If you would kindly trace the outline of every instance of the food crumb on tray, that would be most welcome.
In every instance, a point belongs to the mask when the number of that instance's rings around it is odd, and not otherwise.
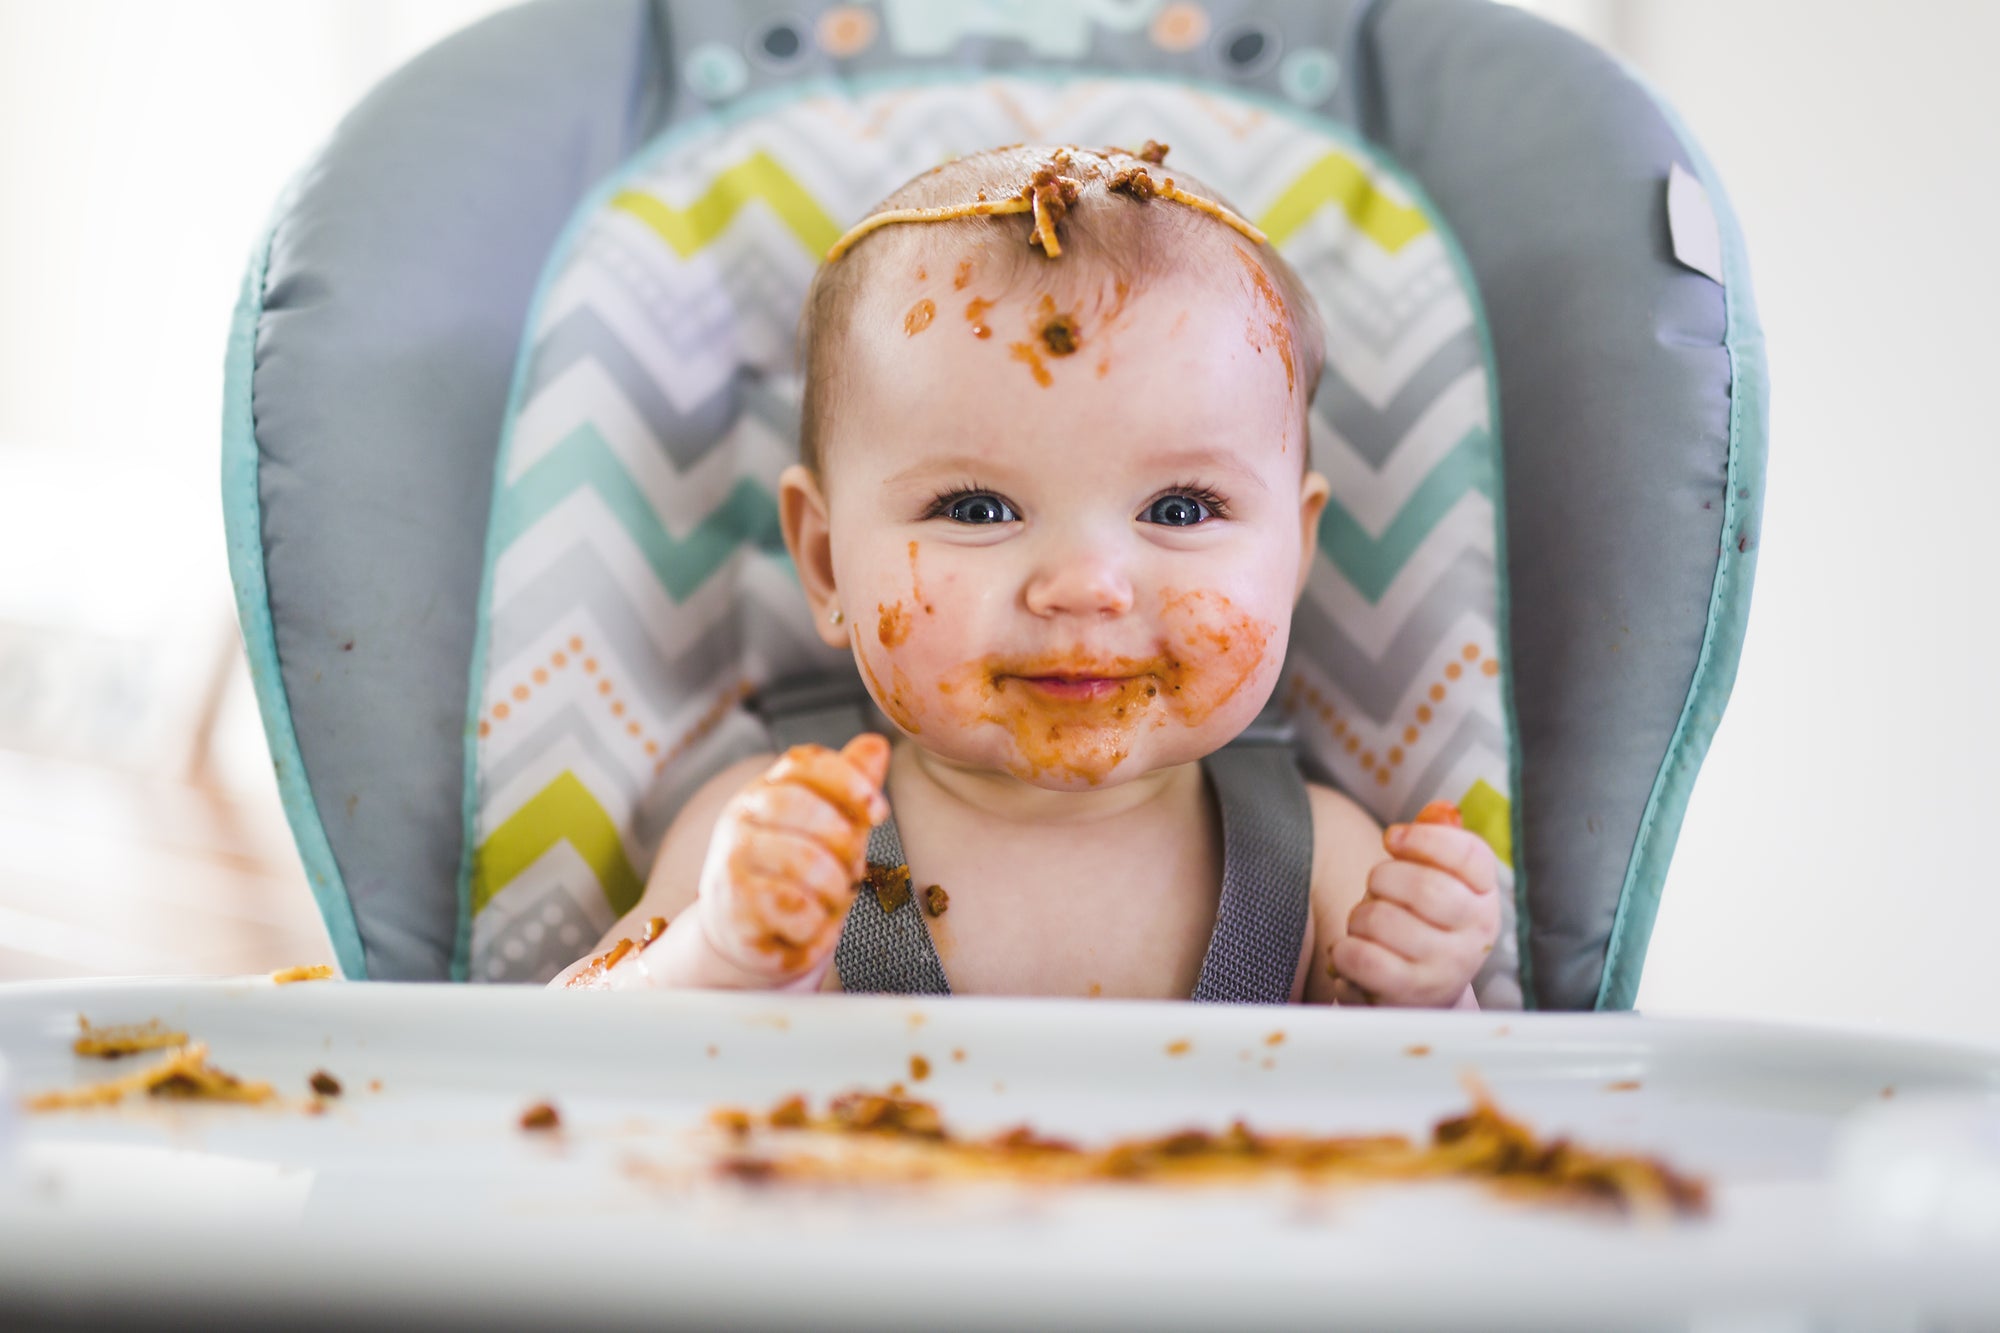
[[[560,1114],[551,1102],[539,1102],[525,1109],[518,1120],[521,1129],[531,1131],[549,1131],[559,1129],[561,1125]]]
[[[279,985],[308,981],[331,979],[334,975],[334,968],[326,963],[317,965],[303,965],[273,971],[270,975],[272,982]]]
[[[313,1092],[322,1096],[339,1096],[342,1092],[342,1086],[336,1078],[325,1070],[316,1070],[309,1077],[308,1082]]]
[[[124,1077],[33,1095],[23,1101],[27,1110],[39,1112],[113,1105],[138,1092],[157,1097],[260,1103],[277,1097],[270,1084],[244,1080],[208,1064],[206,1043],[192,1043],[177,1050],[158,1063]]]
[[[73,1052],[79,1056],[113,1059],[149,1050],[186,1046],[189,1038],[185,1032],[166,1028],[157,1017],[138,1024],[93,1026],[85,1015],[78,1014],[79,1035],[73,1043]]]

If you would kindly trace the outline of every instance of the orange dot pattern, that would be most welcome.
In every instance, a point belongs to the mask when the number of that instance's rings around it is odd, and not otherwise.
[[[585,650],[581,634],[573,634],[563,647],[548,654],[548,663],[531,670],[526,681],[520,681],[505,693],[515,703],[528,703],[536,692],[570,669],[570,653]],[[490,708],[490,716],[480,720],[480,737],[490,737],[494,723],[503,723],[515,714],[505,700]],[[616,688],[608,681],[598,681],[598,693],[605,696],[613,717],[624,717],[627,704],[616,696]],[[636,723],[626,723],[626,735],[646,748],[648,755],[660,754],[660,743],[648,739],[645,729]],[[586,655],[584,666],[585,675],[597,675],[598,659]]]
[[[516,683],[503,692],[507,697],[493,704],[487,717],[480,720],[477,731],[481,738],[489,737],[495,724],[507,721],[514,713],[509,698],[516,704],[528,701],[537,688],[546,687],[575,662],[585,674],[598,680],[596,693],[613,717],[624,719],[630,708],[619,695],[614,681],[599,674],[599,661],[593,656],[585,655],[582,636],[571,636],[563,648],[552,653],[545,664],[534,667],[529,674],[529,681]],[[639,720],[625,719],[623,731],[654,763],[654,776],[660,775],[671,762],[710,733],[737,704],[751,693],[752,687],[748,679],[739,679],[716,699],[689,730],[668,745],[649,735]]]
[[[1488,679],[1498,676],[1500,665],[1497,657],[1485,652],[1476,642],[1463,644],[1457,658],[1447,661],[1440,670],[1440,678],[1429,682],[1423,693],[1424,700],[1413,708],[1410,721],[1401,729],[1401,744],[1387,744],[1378,756],[1375,739],[1364,734],[1365,723],[1347,717],[1333,701],[1300,675],[1291,676],[1282,704],[1288,715],[1316,717],[1346,754],[1357,755],[1362,771],[1380,787],[1388,786],[1395,772],[1422,738],[1423,730],[1439,719],[1434,705],[1440,705],[1448,698],[1452,684],[1461,680],[1473,665]]]

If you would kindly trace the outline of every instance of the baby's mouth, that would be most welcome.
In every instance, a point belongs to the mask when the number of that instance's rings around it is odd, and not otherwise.
[[[1029,687],[1052,697],[1067,700],[1093,700],[1109,697],[1120,692],[1131,682],[1138,680],[1138,676],[1079,675],[1063,674],[1059,675],[1028,675],[1013,677]]]
[[[1135,657],[1098,658],[1021,660],[996,665],[990,676],[996,688],[1014,682],[1032,695],[1053,702],[1092,704],[1126,703],[1140,695],[1157,696],[1160,664],[1150,659]]]

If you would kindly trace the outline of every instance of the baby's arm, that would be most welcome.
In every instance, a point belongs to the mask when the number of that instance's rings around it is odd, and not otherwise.
[[[763,755],[727,768],[692,796],[669,830],[640,902],[608,932],[598,948],[611,950],[608,968],[587,957],[565,969],[551,985],[593,981],[608,986],[810,989],[825,977],[854,888],[864,869],[868,832],[888,811],[880,790],[889,751],[884,739],[863,735],[837,753],[818,746],[798,746],[775,759]],[[656,917],[669,924],[650,948],[620,947],[623,940],[640,940]]]
[[[1498,936],[1499,916],[1495,862],[1483,839],[1455,825],[1456,811],[1445,805],[1455,824],[1430,823],[1431,806],[1414,823],[1394,825],[1385,832],[1354,803],[1323,787],[1309,787],[1315,839],[1311,932],[1313,937],[1304,997],[1307,1002],[1415,1007],[1478,1008],[1470,983]]]

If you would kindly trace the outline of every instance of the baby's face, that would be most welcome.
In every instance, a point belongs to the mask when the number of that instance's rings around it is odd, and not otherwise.
[[[1055,789],[1093,788],[1201,757],[1224,745],[1262,708],[1276,683],[1325,488],[1305,467],[1297,372],[1276,296],[1248,263],[1123,283],[1062,273],[1084,293],[1067,299],[1030,281],[1005,294],[947,253],[876,275],[855,306],[836,417],[825,443],[822,547],[842,625],[819,619],[828,641],[850,643],[872,695],[895,724],[937,757]]]

